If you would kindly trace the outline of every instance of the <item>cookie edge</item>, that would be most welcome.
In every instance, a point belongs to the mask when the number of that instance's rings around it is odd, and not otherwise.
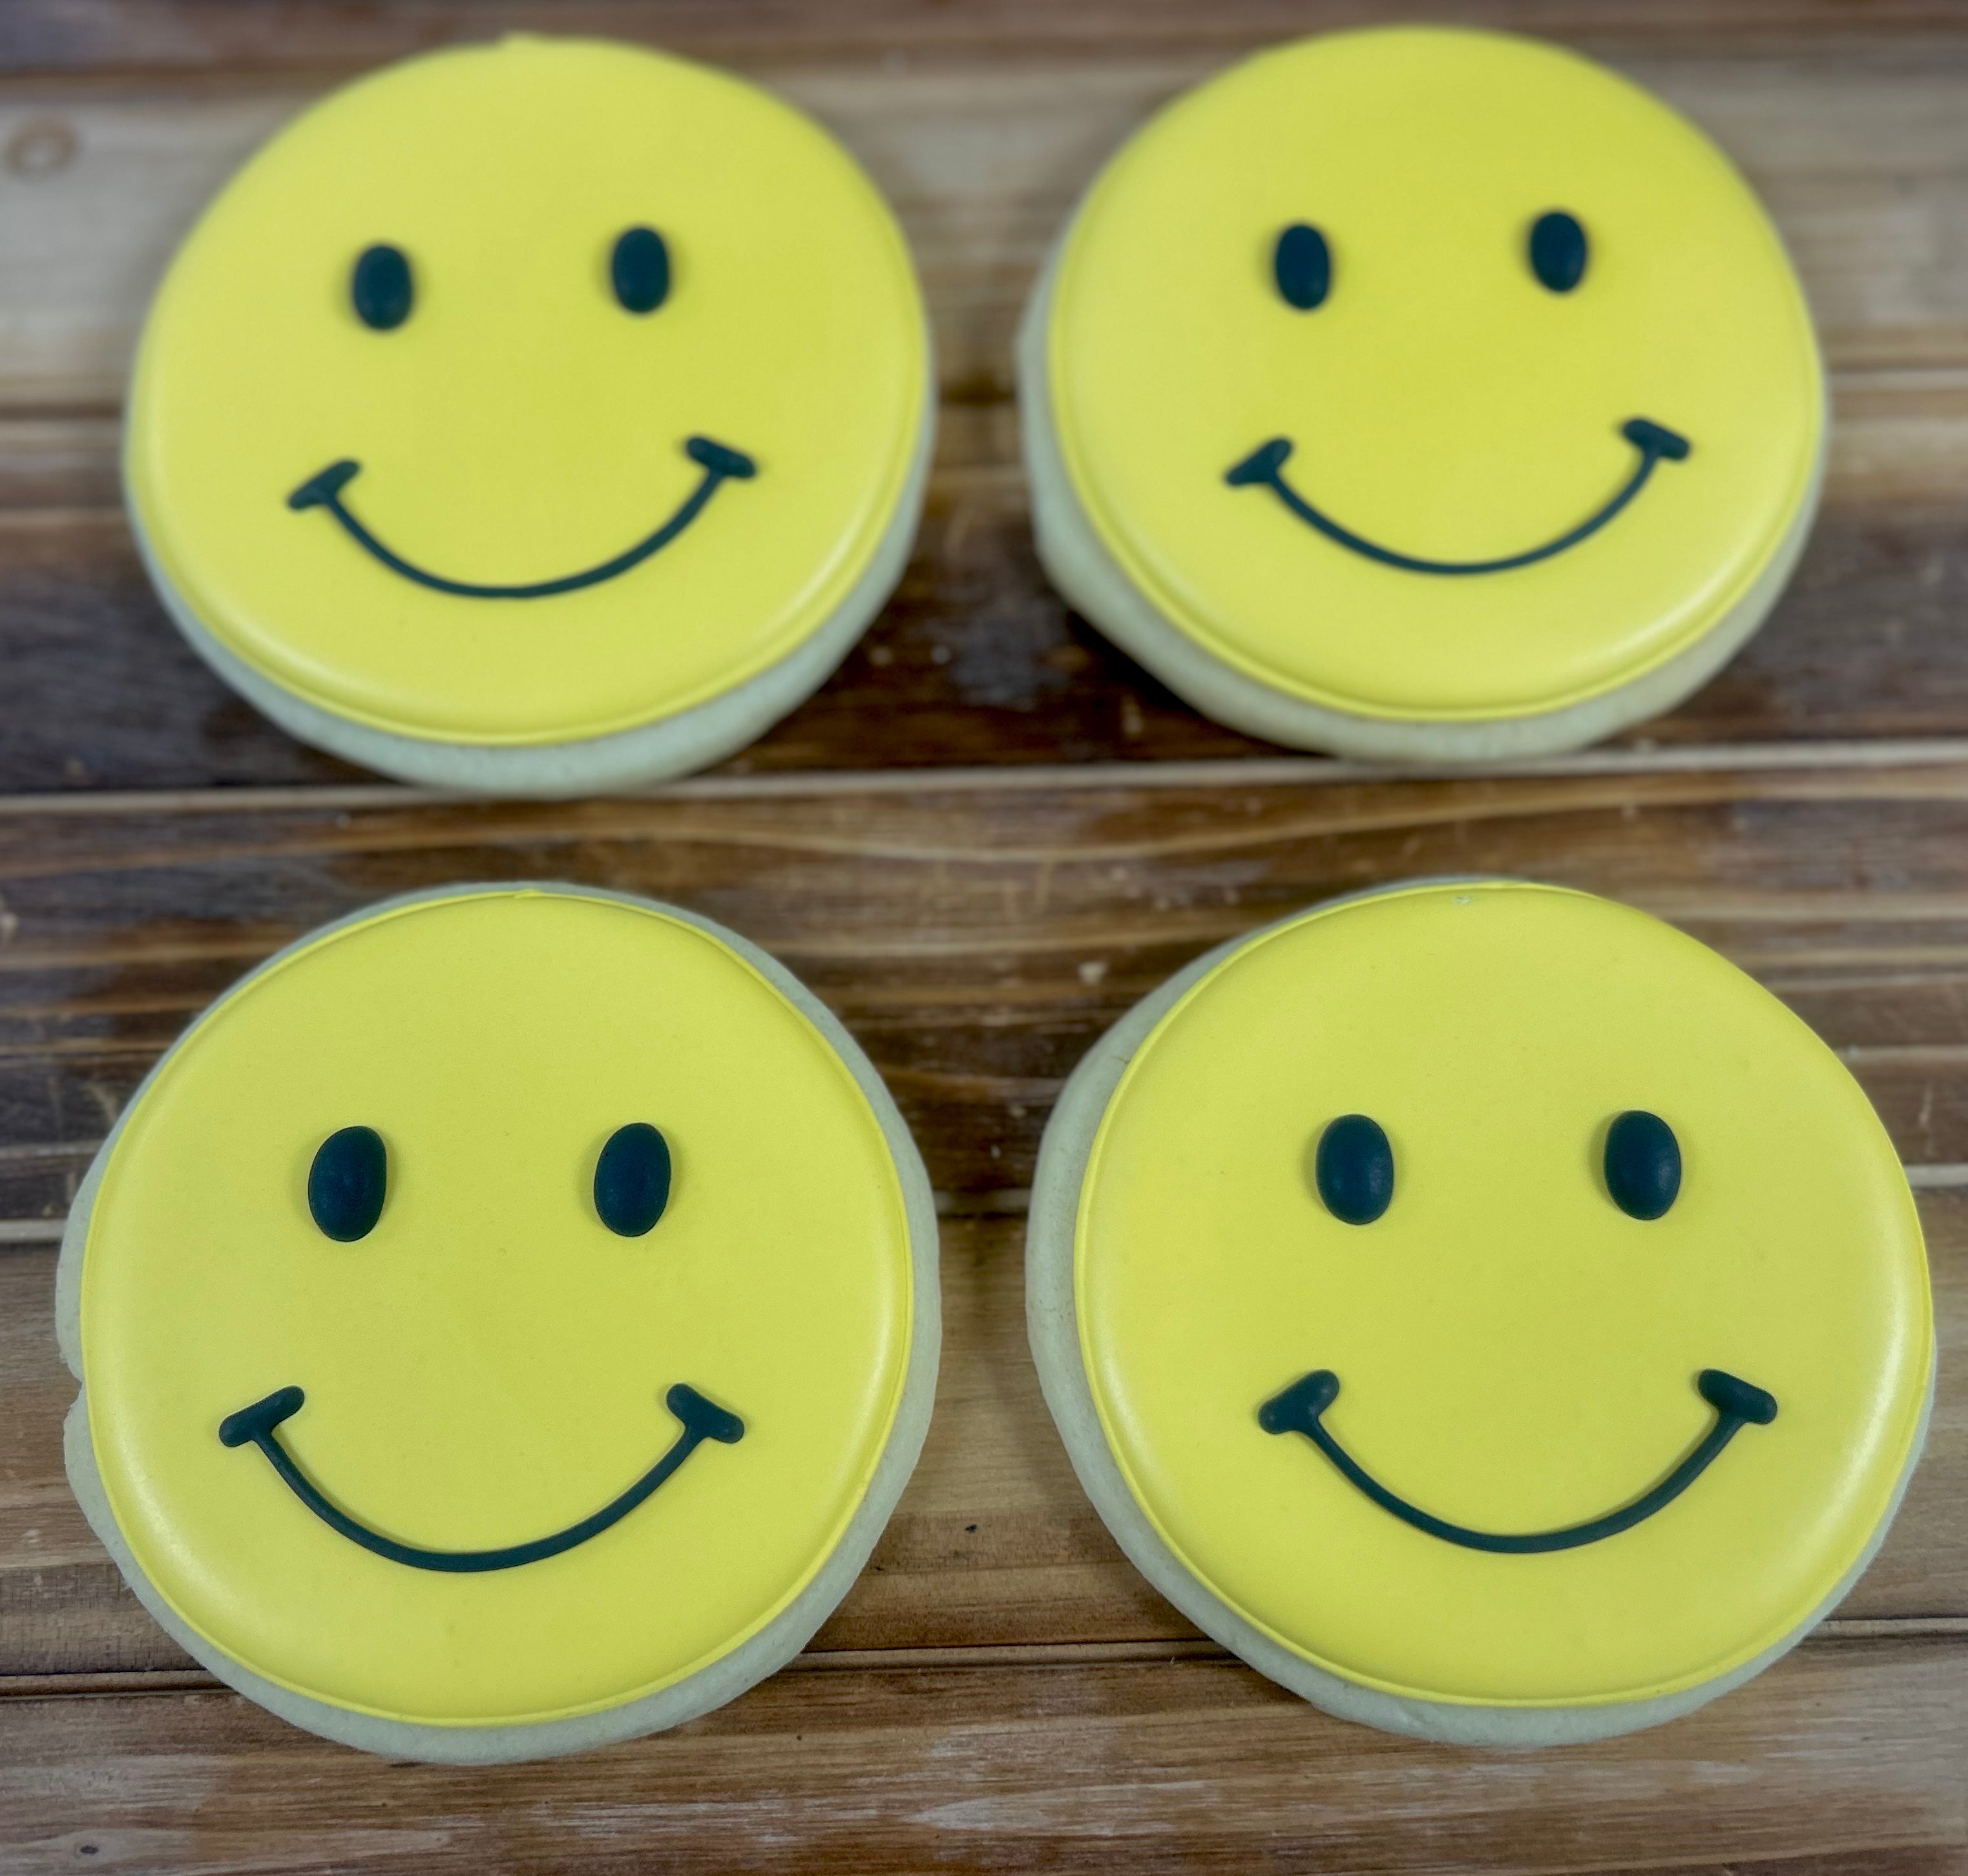
[[[1597,694],[1552,710],[1458,720],[1369,715],[1311,702],[1261,682],[1197,642],[1135,584],[1101,539],[1076,492],[1057,438],[1049,381],[1047,338],[1058,266],[1087,200],[1081,198],[1048,254],[1021,319],[1015,353],[1023,460],[1031,490],[1034,547],[1049,579],[1071,606],[1190,705],[1212,720],[1275,743],[1362,761],[1478,764],[1570,753],[1675,707],[1711,679],[1756,632],[1790,581],[1813,529],[1823,496],[1830,426],[1828,391],[1824,388],[1815,457],[1802,498],[1788,526],[1742,598],[1700,637],[1663,662]]]
[[[911,459],[889,521],[859,576],[833,612],[778,661],[720,694],[673,715],[602,736],[549,743],[486,745],[413,736],[375,728],[305,699],[255,668],[224,644],[169,577],[147,535],[128,468],[131,432],[126,427],[121,474],[132,535],[148,580],[173,623],[201,661],[232,691],[298,742],[402,782],[475,794],[559,800],[659,784],[695,772],[747,747],[814,694],[841,665],[899,584],[909,561],[924,507],[937,423],[937,378],[925,329],[926,379]]]
[[[485,881],[414,891],[377,902],[315,929],[261,962],[208,1006],[198,1020],[262,975],[335,933],[412,906],[455,898],[534,891],[610,901],[683,922],[730,949],[811,1022],[849,1070],[879,1126],[896,1169],[909,1237],[912,1283],[910,1346],[901,1395],[876,1470],[838,1544],[793,1600],[757,1633],[695,1673],[652,1693],[600,1712],[500,1727],[435,1725],[372,1716],[295,1692],[260,1677],[193,1630],[167,1603],[122,1538],[94,1457],[82,1363],[80,1312],[82,1269],[90,1217],[102,1174],[125,1122],[197,1023],[166,1052],[130,1097],[79,1187],[65,1226],[56,1271],[56,1334],[64,1363],[79,1385],[63,1423],[64,1462],[70,1486],[89,1525],[141,1603],[163,1629],[201,1666],[255,1703],[306,1732],[380,1755],[439,1764],[488,1764],[561,1756],[665,1730],[715,1709],[778,1671],[798,1654],[856,1581],[916,1465],[931,1417],[940,1354],[940,1244],[934,1196],[920,1153],[884,1082],[843,1025],[790,971],[762,949],[717,922],[662,901],[569,881]]]
[[[1796,1628],[1753,1659],[1691,1688],[1650,1699],[1573,1706],[1488,1706],[1381,1693],[1315,1666],[1264,1635],[1195,1577],[1157,1532],[1128,1487],[1105,1438],[1081,1358],[1074,1292],[1074,1249],[1080,1191],[1098,1129],[1125,1069],[1160,1021],[1198,982],[1245,947],[1316,912],[1435,885],[1544,883],[1496,875],[1444,875],[1403,881],[1319,901],[1211,949],[1134,1006],[1094,1045],[1069,1079],[1044,1131],[1033,1183],[1027,1235],[1025,1283],[1028,1337],[1047,1405],[1076,1477],[1112,1535],[1150,1585],[1205,1633],[1262,1674],[1335,1717],[1397,1734],[1452,1745],[1532,1749],[1610,1739],[1676,1719],[1753,1679],[1805,1638],[1856,1585],[1885,1541],[1923,1453],[1934,1403],[1937,1363],[1931,1346],[1928,1389],[1910,1450],[1886,1508],[1857,1560],[1825,1598]]]

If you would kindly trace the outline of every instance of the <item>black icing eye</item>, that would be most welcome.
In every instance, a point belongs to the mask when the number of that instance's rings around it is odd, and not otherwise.
[[[377,1132],[364,1125],[341,1127],[324,1140],[316,1151],[309,1169],[307,1195],[309,1213],[318,1227],[329,1239],[351,1243],[364,1237],[376,1225],[385,1202],[387,1157],[384,1142]]]
[[[615,295],[625,309],[639,315],[647,315],[662,305],[670,291],[671,268],[667,246],[661,235],[651,228],[637,227],[626,230],[617,240],[611,255],[610,276]]]
[[[1332,285],[1332,257],[1327,241],[1319,229],[1306,223],[1295,223],[1284,228],[1277,238],[1273,259],[1274,273],[1280,294],[1291,306],[1303,312],[1316,309],[1327,298]]]
[[[401,325],[409,315],[415,296],[409,260],[401,250],[389,244],[377,244],[367,247],[358,258],[351,279],[351,299],[358,316],[371,328],[386,332]]]
[[[1321,1199],[1335,1217],[1350,1224],[1363,1225],[1375,1221],[1386,1211],[1393,1196],[1394,1166],[1390,1142],[1381,1126],[1369,1117],[1355,1113],[1332,1120],[1321,1134],[1315,1158],[1315,1181]]]
[[[667,1208],[672,1183],[672,1157],[665,1137],[657,1128],[646,1123],[632,1123],[617,1128],[604,1144],[597,1161],[594,1182],[594,1205],[602,1222],[612,1231],[623,1237],[639,1237],[651,1231]]]
[[[1527,247],[1531,268],[1541,283],[1552,293],[1568,293],[1578,286],[1586,270],[1590,250],[1585,231],[1576,218],[1564,211],[1555,210],[1539,216],[1530,231]]]
[[[1675,1203],[1682,1183],[1682,1160],[1678,1141],[1669,1124],[1652,1112],[1635,1109],[1619,1114],[1608,1129],[1604,1153],[1604,1175],[1607,1192],[1623,1211],[1639,1220],[1650,1221],[1661,1218]]]

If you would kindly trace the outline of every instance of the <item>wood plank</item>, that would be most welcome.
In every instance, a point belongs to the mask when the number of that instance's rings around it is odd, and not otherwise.
[[[1578,772],[1467,781],[1245,784],[1235,765],[1160,786],[1122,770],[1017,789],[979,777],[944,789],[727,781],[660,797],[547,807],[492,804],[316,805],[306,791],[241,801],[71,802],[59,817],[5,809],[0,911],[0,1217],[53,1219],[126,1091],[190,1016],[253,961],[306,927],[387,891],[461,878],[568,875],[674,898],[730,920],[788,959],[854,1027],[905,1103],[940,1187],[969,1204],[994,1205],[1028,1181],[1039,1129],[1057,1085],[1092,1037],[1205,945],[1328,893],[1407,874],[1476,870],[1540,875],[1613,891],[1675,917],[1757,973],[1847,1054],[1909,1157],[1934,1176],[1924,1196],[1951,1339],[1968,1315],[1959,1292],[1968,1231],[1968,765],[1624,773],[1599,756]],[[951,1360],[931,1456],[871,1572],[826,1635],[829,1647],[1136,1639],[1186,1632],[1117,1557],[1070,1480],[1032,1388],[1018,1308],[1016,1227],[982,1218],[950,1224]],[[10,1311],[41,1376],[34,1408],[0,1412],[18,1435],[7,1573],[17,1672],[167,1665],[157,1639],[81,1531],[54,1470],[54,1426],[68,1396],[45,1341],[45,1300]],[[1860,1618],[1968,1613],[1960,1506],[1968,1503],[1968,1426],[1950,1389],[1908,1519],[1852,1605]],[[46,1247],[8,1253],[0,1268],[47,1273]]]
[[[1145,992],[1207,946],[1332,894],[1418,875],[1481,872],[1547,878],[1624,898],[1676,920],[1756,973],[1847,1056],[1911,1163],[1968,1164],[1968,762],[1623,771],[1587,761],[1584,771],[1472,780],[1245,783],[1234,763],[1162,788],[1125,765],[1035,787],[836,784],[732,781],[651,797],[560,804],[436,804],[383,792],[359,808],[297,791],[191,815],[129,800],[45,817],[10,813],[0,865],[0,1215],[59,1216],[76,1169],[143,1072],[192,1014],[260,957],[316,925],[390,893],[467,879],[568,877],[680,901],[730,923],[785,959],[843,1016],[896,1090],[942,1191],[976,1195],[1028,1185],[1047,1107],[1087,1044]]]
[[[1636,52],[1621,63],[1712,131],[1762,192],[1798,261],[1836,370],[1960,369],[1968,359],[1968,34],[1897,51],[1889,41],[1751,54],[1737,48],[1707,54],[1698,40]],[[946,393],[972,402],[1009,394],[1012,332],[1032,274],[1071,205],[1102,160],[1155,106],[1220,65],[1228,47],[1109,53],[1096,65],[1047,57],[752,63],[752,70],[837,131],[888,193],[906,228],[927,292]],[[0,406],[66,408],[115,402],[149,293],[177,240],[201,206],[254,146],[323,88],[319,77],[264,82],[172,78],[14,81],[0,88],[0,246],[11,261],[0,285]]]
[[[1143,0],[1061,8],[1047,0],[976,0],[958,8],[934,0],[836,0],[824,8],[779,1],[734,8],[720,0],[420,0],[415,6],[361,6],[337,0],[13,0],[0,18],[0,66],[34,73],[315,70],[359,66],[507,30],[590,33],[651,43],[707,60],[879,59],[887,63],[961,54],[1034,54],[1103,60],[1146,50],[1234,50],[1302,32],[1414,17],[1407,0],[1225,0],[1204,9],[1181,0]],[[1786,44],[1871,54],[1948,36],[1959,15],[1942,0],[1440,0],[1428,17],[1542,34],[1603,50],[1679,45],[1698,37],[1704,50],[1763,50]]]
[[[618,1870],[703,1867],[709,1845],[723,1871],[1033,1870],[1416,1871],[1476,1867],[1520,1872],[1702,1871],[1704,1876],[1960,1876],[1968,1861],[1962,1767],[1968,1745],[1968,1645],[1933,1642],[1808,1645],[1749,1687],[1672,1726],[1597,1746],[1516,1756],[1430,1748],[1334,1722],[1232,1663],[781,1674],[720,1713],[667,1735],[549,1764],[464,1771],[388,1764],[322,1743],[224,1693],[0,1701],[0,1798],[18,1876],[91,1866],[299,1871],[403,1867],[423,1871]]]
[[[859,766],[1215,758],[1267,753],[1267,747],[1204,720],[1070,613],[1047,583],[1033,553],[1012,412],[1001,406],[949,407],[924,529],[902,587],[840,671],[815,697],[724,768],[733,775]],[[219,684],[183,643],[153,596],[115,504],[115,424],[107,417],[0,423],[0,791],[257,785],[354,778],[360,772],[296,743]],[[1866,383],[1840,390],[1830,500],[1798,576],[1764,630],[1720,677],[1676,711],[1627,732],[1625,746],[1865,736],[1952,736],[1968,733],[1968,639],[1958,628],[1968,597],[1968,526],[1943,498],[1968,485],[1968,377],[1954,393]]]
[[[1081,1492],[1047,1414],[1025,1344],[1021,1224],[1013,1218],[947,1221],[943,1240],[945,1351],[936,1409],[922,1460],[867,1570],[813,1644],[815,1653],[909,1648],[999,1649],[1167,1642],[1196,1638],[1196,1631],[1155,1594],[1120,1554]],[[75,1391],[53,1344],[53,1247],[0,1251],[0,1677],[180,1670],[190,1665],[130,1596],[71,1500],[62,1473],[60,1425]],[[1842,1623],[1951,1622],[1968,1642],[1968,1189],[1922,1194],[1939,1317],[1940,1387],[1927,1453],[1886,1546],[1840,1612]]]
[[[1101,155],[1159,99],[1207,69],[1227,42],[1167,40],[1143,26],[1155,50],[1086,69],[1067,49],[1016,59],[872,67],[864,57],[761,69],[842,131],[894,194],[923,266],[950,398],[927,525],[904,588],[837,679],[732,767],[782,770],[869,762],[868,721],[884,722],[877,759],[892,764],[1225,757],[1259,746],[1199,719],[1066,611],[1032,556],[1008,396],[1010,328],[1044,244]],[[1678,712],[1630,733],[1638,743],[1814,736],[1957,734],[1968,728],[1968,644],[1953,628],[1968,587],[1968,545],[1957,498],[1968,466],[1968,40],[1911,52],[1792,38],[1690,51],[1634,15],[1638,72],[1714,127],[1762,183],[1801,259],[1840,375],[1830,506],[1801,574],[1769,628],[1723,677]],[[115,398],[144,299],[178,231],[241,154],[308,94],[250,80],[0,84],[0,790],[286,782],[353,773],[287,739],[209,676],[163,622],[113,508]]]

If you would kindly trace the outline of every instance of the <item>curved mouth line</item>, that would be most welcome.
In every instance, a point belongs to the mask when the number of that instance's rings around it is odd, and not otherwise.
[[[1232,487],[1268,485],[1287,509],[1328,539],[1370,560],[1403,571],[1439,575],[1481,574],[1513,570],[1556,555],[1580,543],[1604,526],[1636,496],[1659,461],[1682,461],[1691,454],[1691,445],[1678,433],[1644,418],[1635,418],[1622,425],[1620,433],[1639,451],[1639,459],[1625,484],[1593,515],[1571,529],[1538,548],[1500,558],[1462,561],[1432,560],[1404,555],[1373,542],[1342,526],[1297,493],[1283,477],[1283,467],[1295,446],[1287,437],[1273,438],[1225,472],[1225,480]]]
[[[288,506],[296,512],[324,507],[373,558],[402,577],[438,591],[456,596],[487,599],[532,599],[553,596],[607,581],[640,564],[673,541],[691,524],[726,479],[749,480],[758,474],[756,462],[744,453],[701,436],[691,436],[684,443],[684,452],[704,471],[697,487],[665,523],[626,551],[584,571],[539,582],[513,585],[486,584],[456,581],[427,571],[399,555],[377,538],[345,504],[341,493],[362,469],[354,458],[332,463],[305,481],[287,497]]]
[[[679,1383],[668,1389],[665,1403],[683,1429],[656,1463],[624,1492],[592,1515],[549,1536],[501,1548],[466,1551],[435,1550],[402,1544],[366,1526],[338,1508],[307,1478],[279,1440],[275,1429],[303,1406],[306,1395],[299,1386],[286,1386],[225,1418],[218,1435],[228,1448],[255,1444],[303,1503],[333,1529],[361,1547],[390,1561],[438,1573],[471,1574],[507,1569],[563,1554],[612,1527],[653,1494],[706,1438],[730,1445],[742,1439],[746,1428],[740,1417],[715,1405],[690,1386]]]
[[[1697,1389],[1716,1412],[1716,1419],[1707,1434],[1659,1483],[1622,1507],[1584,1523],[1534,1533],[1497,1533],[1476,1530],[1435,1517],[1387,1489],[1355,1462],[1324,1425],[1321,1416],[1341,1392],[1338,1379],[1330,1370],[1309,1373],[1264,1402],[1257,1413],[1259,1424],[1267,1434],[1301,1433],[1311,1440],[1341,1473],[1368,1499],[1416,1529],[1451,1543],[1487,1552],[1513,1554],[1542,1554],[1575,1548],[1619,1535],[1656,1514],[1680,1496],[1721,1452],[1743,1425],[1768,1425],[1777,1415],[1775,1396],[1722,1370],[1710,1369],[1698,1376]]]

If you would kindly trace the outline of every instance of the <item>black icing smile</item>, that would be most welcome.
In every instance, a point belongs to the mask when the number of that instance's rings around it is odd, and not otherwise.
[[[1533,1534],[1491,1533],[1455,1525],[1423,1511],[1382,1486],[1352,1459],[1324,1425],[1321,1417],[1341,1392],[1339,1380],[1330,1370],[1310,1373],[1263,1403],[1257,1414],[1260,1425],[1270,1434],[1303,1433],[1355,1487],[1381,1507],[1426,1534],[1474,1550],[1512,1554],[1541,1554],[1575,1548],[1619,1535],[1656,1514],[1681,1495],[1720,1454],[1744,1425],[1769,1425],[1775,1417],[1779,1405],[1771,1394],[1722,1370],[1710,1369],[1699,1374],[1697,1389],[1716,1412],[1716,1421],[1697,1445],[1657,1484],[1622,1507],[1585,1523]]]
[[[743,452],[701,436],[692,436],[684,443],[685,453],[704,471],[697,487],[668,519],[637,544],[613,558],[582,571],[536,583],[511,585],[485,584],[456,581],[429,572],[400,556],[381,542],[353,514],[341,499],[341,492],[361,471],[361,464],[351,458],[334,462],[306,480],[287,497],[288,506],[296,513],[320,506],[327,509],[354,539],[379,562],[408,580],[448,594],[483,599],[529,599],[549,597],[605,582],[633,568],[666,546],[689,527],[726,479],[749,480],[758,474],[756,461]]]
[[[1506,557],[1480,561],[1436,561],[1408,555],[1380,545],[1345,528],[1297,493],[1283,479],[1283,469],[1294,447],[1289,438],[1275,437],[1225,472],[1225,480],[1233,487],[1267,485],[1289,510],[1328,539],[1371,561],[1407,571],[1440,575],[1464,575],[1502,572],[1533,564],[1573,548],[1601,529],[1636,496],[1660,461],[1682,461],[1690,454],[1691,445],[1678,433],[1644,418],[1635,418],[1622,425],[1620,433],[1639,451],[1639,459],[1625,484],[1601,507],[1583,522],[1542,545]]]
[[[389,1561],[432,1571],[468,1574],[507,1569],[563,1554],[612,1527],[652,1496],[706,1439],[733,1445],[743,1437],[745,1425],[738,1416],[715,1405],[688,1385],[678,1383],[668,1389],[665,1403],[683,1429],[655,1464],[625,1491],[591,1515],[551,1535],[507,1548],[474,1551],[439,1551],[408,1545],[374,1532],[337,1508],[306,1477],[278,1439],[275,1428],[302,1409],[306,1397],[299,1386],[286,1386],[225,1418],[218,1435],[226,1447],[255,1444],[303,1504],[329,1525],[355,1544]]]

